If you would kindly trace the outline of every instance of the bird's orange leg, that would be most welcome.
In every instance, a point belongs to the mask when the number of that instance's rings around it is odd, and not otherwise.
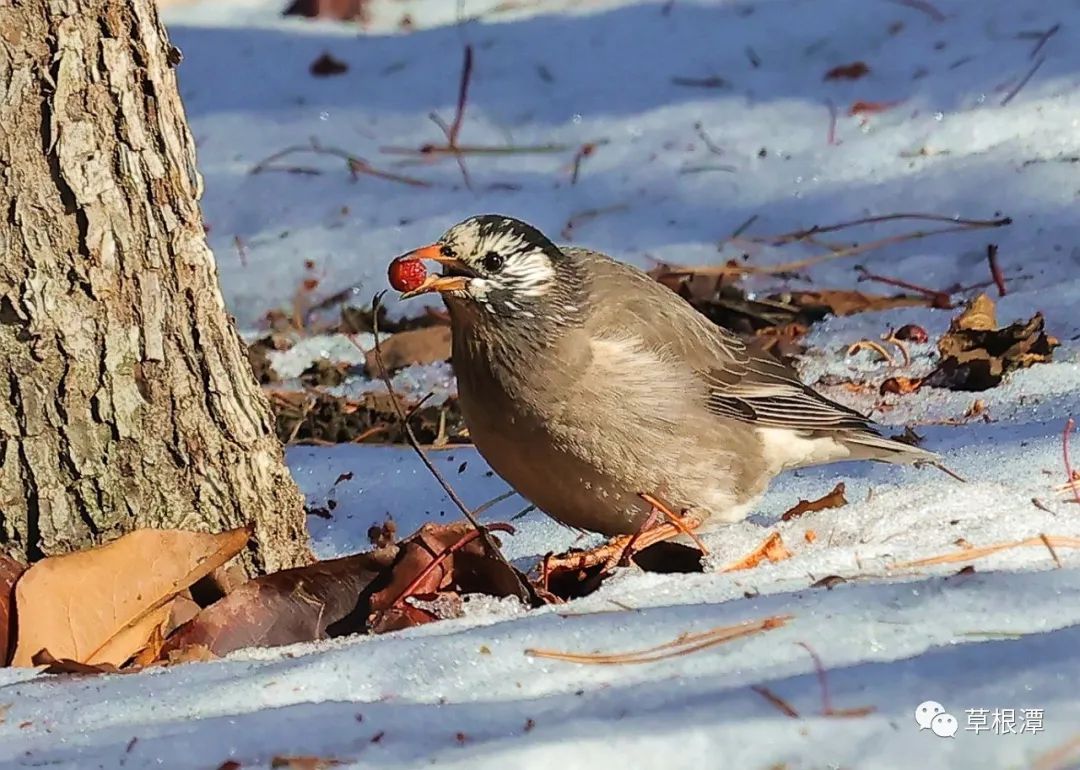
[[[676,514],[656,497],[647,493],[639,493],[640,497],[651,505],[654,511],[659,511],[663,513],[669,523],[692,540],[704,556],[710,552],[693,530],[700,526],[702,522],[692,515],[682,515]]]

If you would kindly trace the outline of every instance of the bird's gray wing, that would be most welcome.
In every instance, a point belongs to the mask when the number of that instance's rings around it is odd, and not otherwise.
[[[623,329],[641,338],[647,346],[689,365],[708,385],[707,408],[717,415],[758,425],[810,431],[875,431],[869,419],[857,412],[824,397],[802,383],[795,372],[765,351],[752,348],[736,335],[712,323],[681,298],[639,270],[597,253],[578,249],[565,249],[588,262],[593,280],[593,311],[590,322],[602,329]],[[633,302],[624,301],[629,296],[639,298]]]

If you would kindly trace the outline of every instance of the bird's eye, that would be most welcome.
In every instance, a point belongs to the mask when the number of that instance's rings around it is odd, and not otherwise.
[[[447,245],[443,245],[440,249],[440,253],[443,257],[451,259],[457,257],[454,249]]]
[[[493,272],[497,271],[503,266],[505,259],[502,255],[494,251],[490,251],[483,257],[482,264],[484,269],[488,272]]]

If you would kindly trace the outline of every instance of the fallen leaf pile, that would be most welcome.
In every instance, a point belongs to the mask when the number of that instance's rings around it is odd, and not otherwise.
[[[949,330],[937,343],[942,363],[922,381],[927,386],[969,391],[979,391],[997,387],[1009,372],[1035,364],[1049,362],[1059,342],[1045,332],[1043,317],[1039,312],[1026,321],[999,328],[996,321],[994,302],[983,293],[975,298],[952,323]]]
[[[372,551],[278,572],[231,586],[227,579],[214,584],[227,593],[201,607],[192,598],[208,594],[195,588],[245,547],[251,532],[243,528],[215,534],[170,530],[138,530],[103,546],[41,560],[25,570],[16,562],[0,557],[0,631],[4,635],[17,628],[13,653],[3,658],[13,666],[45,665],[48,673],[82,674],[134,670],[147,665],[212,659],[245,647],[266,647],[308,642],[355,633],[379,633],[460,615],[465,595],[516,596],[533,606],[542,603],[523,576],[487,551],[477,532],[465,523],[426,526],[400,542],[385,544]],[[509,525],[491,525],[491,530],[513,532]]]
[[[799,340],[813,324],[829,316],[841,316],[906,307],[934,307],[933,297],[906,294],[886,295],[850,290],[793,291],[773,294],[759,298],[751,298],[740,286],[715,275],[698,274],[661,265],[649,272],[654,279],[676,292],[710,320],[782,358],[790,357],[802,352]]]
[[[883,381],[879,389],[882,394],[905,395],[916,392],[925,386],[961,391],[981,391],[996,387],[1012,371],[1052,360],[1053,350],[1060,345],[1058,340],[1046,333],[1044,317],[1038,313],[1028,320],[998,328],[994,303],[987,295],[981,294],[968,303],[960,314],[952,320],[949,330],[936,343],[941,361],[931,373],[923,377],[893,376]],[[986,408],[973,406],[968,416],[976,416]]]
[[[275,413],[277,435],[283,444],[312,443],[316,444],[378,442],[406,443],[406,436],[390,396],[385,393],[373,392],[354,398],[338,397],[316,387],[302,391],[270,389],[265,392]],[[421,444],[437,446],[468,442],[465,426],[456,398],[449,398],[441,404],[403,404],[410,416],[410,424]]]

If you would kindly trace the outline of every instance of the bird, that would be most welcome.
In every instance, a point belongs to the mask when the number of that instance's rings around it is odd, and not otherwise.
[[[789,366],[704,317],[685,300],[637,268],[590,249],[557,245],[533,225],[509,216],[490,214],[471,217],[451,227],[436,241],[397,258],[435,261],[442,269],[400,296],[405,299],[437,291],[448,307],[451,329],[451,365],[456,377],[460,409],[473,444],[492,469],[530,503],[566,526],[611,536],[639,534],[655,522],[657,507],[706,531],[745,519],[758,505],[773,478],[786,470],[846,460],[912,463],[936,461],[936,454],[883,436],[869,418],[814,391]]]

